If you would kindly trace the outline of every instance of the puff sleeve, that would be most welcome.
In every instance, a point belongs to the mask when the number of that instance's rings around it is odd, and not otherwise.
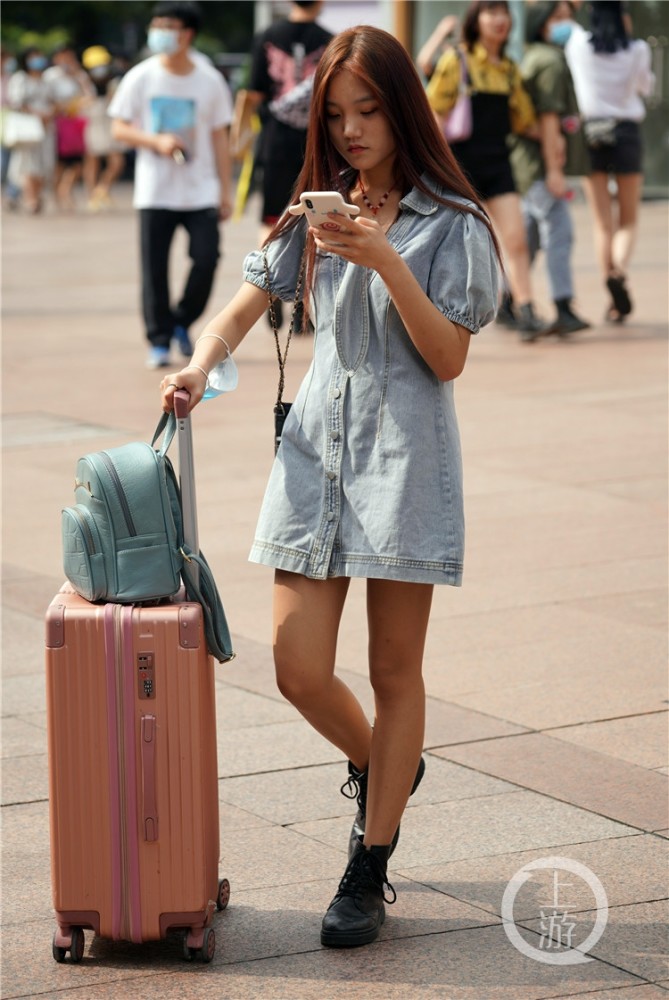
[[[453,49],[449,49],[442,55],[428,84],[426,90],[427,97],[431,107],[438,115],[446,115],[453,109],[458,97],[460,86],[461,69],[460,62],[457,52]]]
[[[267,251],[272,294],[279,297],[282,301],[294,301],[295,293],[306,236],[306,227],[302,219],[297,224],[268,244]],[[262,250],[254,250],[247,255],[243,263],[243,276],[245,280],[267,291],[266,277]]]
[[[524,87],[519,67],[509,60],[511,67],[509,78],[510,89],[509,104],[511,127],[513,133],[521,135],[534,125],[536,120],[535,110],[530,95]]]
[[[444,238],[436,249],[431,266],[427,289],[428,296],[435,306],[450,320],[468,329],[475,334],[494,318],[497,309],[499,280],[499,264],[490,233],[484,223],[470,213],[460,212],[455,215]]]

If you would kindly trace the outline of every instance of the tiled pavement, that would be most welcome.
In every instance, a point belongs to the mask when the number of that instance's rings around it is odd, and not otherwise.
[[[136,996],[170,998],[406,998],[650,1000],[667,996],[667,610],[667,203],[646,203],[631,278],[637,309],[623,328],[600,325],[564,344],[551,338],[530,347],[492,326],[476,339],[457,391],[466,469],[468,548],[464,588],[438,590],[424,666],[428,693],[427,774],[405,817],[391,875],[398,893],[378,944],[336,953],[319,947],[319,922],[343,869],[351,804],[338,793],[345,769],[341,756],[310,730],[274,688],[269,647],[271,574],[245,561],[271,456],[271,417],[276,361],[270,333],[262,321],[239,350],[240,384],[235,394],[201,406],[194,418],[201,539],[225,601],[239,657],[217,671],[222,872],[233,883],[230,908],[216,918],[218,948],[212,965],[184,965],[176,942],[138,946],[88,939],[80,966],[52,960],[43,649],[43,611],[62,580],[59,520],[79,454],[151,435],[158,417],[157,374],[146,371],[138,309],[136,226],[125,189],[113,214],[3,218],[3,369],[2,996],[98,1000]],[[502,925],[502,899],[512,877],[527,863],[556,855],[588,866],[607,891],[609,910],[604,932],[581,964],[547,964],[544,931],[552,900],[552,868],[519,890],[512,913],[530,954],[513,947]],[[342,628],[338,667],[369,708],[363,588],[354,581]],[[578,309],[597,322],[606,304],[592,257],[589,212],[575,204]],[[256,240],[255,206],[241,222],[225,226],[225,250],[210,311],[220,308],[239,281],[241,259]],[[562,873],[573,930],[572,945],[581,945],[595,925],[594,896],[578,876]],[[310,341],[298,338],[290,348],[288,399],[308,363]],[[546,312],[545,280],[537,268],[537,301]],[[182,242],[172,261],[175,274],[183,274]]]

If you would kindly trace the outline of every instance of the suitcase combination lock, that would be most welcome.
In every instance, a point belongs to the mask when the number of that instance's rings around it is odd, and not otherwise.
[[[138,675],[138,695],[140,699],[155,699],[154,653],[148,652],[140,652],[137,657]]]

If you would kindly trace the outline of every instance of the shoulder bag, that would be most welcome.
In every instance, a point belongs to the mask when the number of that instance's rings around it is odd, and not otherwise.
[[[442,128],[444,136],[449,143],[463,142],[472,137],[473,125],[471,94],[471,84],[466,61],[466,55],[458,50],[457,55],[460,62],[460,75],[458,95],[455,105],[444,122]]]

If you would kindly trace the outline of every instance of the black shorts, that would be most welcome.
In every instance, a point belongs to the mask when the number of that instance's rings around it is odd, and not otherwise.
[[[614,143],[610,145],[602,145],[595,148],[588,146],[588,150],[592,171],[616,174],[633,174],[642,172],[643,149],[640,126],[638,122],[623,120],[616,123],[614,131]]]
[[[509,159],[506,153],[492,157],[477,149],[471,143],[454,144],[450,145],[453,153],[462,169],[482,201],[510,193],[516,192],[516,188]]]

